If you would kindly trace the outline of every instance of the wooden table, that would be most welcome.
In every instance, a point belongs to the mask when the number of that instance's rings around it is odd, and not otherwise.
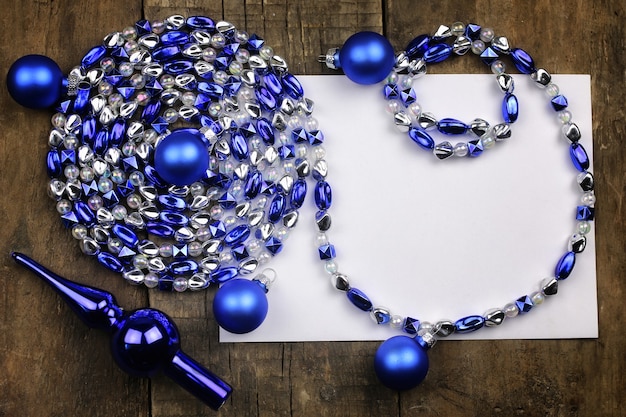
[[[447,22],[470,21],[493,27],[532,53],[536,61],[554,73],[591,73],[595,167],[597,182],[597,264],[600,338],[595,340],[485,341],[450,342],[432,352],[431,359],[445,365],[419,388],[399,394],[377,384],[370,363],[377,342],[218,344],[218,327],[211,319],[210,304],[213,293],[167,294],[131,287],[83,253],[62,225],[46,192],[45,154],[50,112],[25,110],[11,101],[4,85],[0,86],[0,191],[2,276],[0,287],[0,416],[194,416],[214,413],[163,376],[151,381],[127,376],[117,369],[108,352],[106,334],[87,329],[46,286],[18,267],[8,258],[11,250],[21,250],[67,277],[114,292],[122,306],[136,308],[148,305],[162,309],[176,318],[184,338],[185,349],[235,386],[235,393],[219,413],[223,416],[513,416],[617,416],[626,414],[626,338],[622,337],[625,284],[624,242],[625,228],[623,202],[626,184],[621,146],[625,133],[626,37],[625,2],[600,0],[515,2],[509,1],[408,1],[334,0],[302,1],[258,0],[214,2],[164,0],[90,1],[54,0],[1,1],[0,19],[2,34],[0,66],[4,75],[12,61],[25,54],[40,53],[53,57],[65,72],[106,33],[126,27],[141,18],[158,19],[173,14],[203,14],[228,21],[269,40],[275,51],[287,59],[294,74],[327,73],[316,61],[317,54],[340,44],[356,30],[374,30],[385,34],[398,49],[415,36]],[[474,60],[456,60],[436,67],[435,72],[485,72]]]

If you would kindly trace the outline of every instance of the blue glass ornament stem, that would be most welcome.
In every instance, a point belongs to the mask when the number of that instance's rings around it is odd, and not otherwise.
[[[120,367],[127,372],[133,374],[149,374],[160,369],[177,383],[216,411],[223,405],[232,393],[232,388],[224,381],[183,352],[178,346],[177,330],[175,325],[165,314],[153,309],[138,310],[135,314],[124,313],[112,294],[103,290],[79,284],[57,275],[25,255],[15,252],[11,255],[16,262],[33,272],[52,287],[89,327],[107,330],[113,334],[113,338],[122,331],[156,317],[162,327],[172,334],[164,347],[143,340],[140,344],[135,344],[138,350],[147,352],[147,365],[143,364],[141,368],[135,368],[132,362],[124,362],[124,358],[135,353],[133,347],[119,348],[115,343],[111,344],[113,356]],[[170,348],[174,350],[173,354],[168,353]],[[134,316],[141,316],[138,320]],[[153,326],[153,330],[158,328]]]

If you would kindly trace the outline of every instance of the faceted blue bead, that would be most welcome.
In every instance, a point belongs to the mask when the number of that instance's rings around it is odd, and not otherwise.
[[[272,93],[264,86],[260,86],[256,91],[256,96],[260,103],[262,108],[267,111],[271,111],[276,109],[277,105],[276,99]]]
[[[156,171],[155,168],[150,165],[146,165],[144,169],[144,172],[146,179],[156,187],[161,188],[167,187],[167,183],[162,179],[160,177]]]
[[[570,145],[570,156],[573,164],[578,171],[583,172],[587,170],[590,166],[589,158],[583,146],[578,143],[574,143]]]
[[[97,63],[99,63],[101,59],[105,56],[106,52],[106,48],[101,45],[93,47],[82,59],[81,62],[81,66],[85,68],[91,67]]]
[[[172,226],[180,227],[188,225],[188,220],[187,216],[183,215],[182,213],[171,211],[164,210],[160,212],[159,217],[163,223]]]
[[[60,152],[60,159],[62,164],[75,164],[76,162],[76,154],[75,150],[71,149],[62,149]]]
[[[521,73],[526,74],[530,74],[536,71],[535,63],[532,57],[528,53],[523,50],[518,48],[513,48],[510,53],[512,59],[516,67]]]
[[[127,197],[135,191],[135,187],[132,182],[132,181],[128,180],[118,185],[117,188],[118,193],[123,197]]]
[[[175,75],[180,75],[192,71],[193,67],[193,62],[188,60],[171,60],[173,61],[166,62],[163,66],[164,71],[170,74]]]
[[[468,156],[473,157],[477,157],[481,155],[484,149],[482,142],[480,139],[476,139],[468,141]]]
[[[158,286],[159,291],[169,292],[173,291],[174,278],[168,275],[165,275],[159,278]]]
[[[293,209],[299,209],[303,204],[305,200],[307,189],[307,182],[303,179],[299,179],[294,182],[291,190],[290,197],[290,204]]]
[[[326,210],[331,207],[332,201],[332,190],[330,185],[325,181],[318,181],[316,184],[314,193],[316,206],[321,210]]]
[[[519,106],[518,101],[515,95],[510,93],[506,93],[504,97],[502,104],[502,112],[503,118],[506,123],[513,123],[517,120],[519,113]]]
[[[412,318],[407,316],[404,321],[403,326],[403,330],[405,333],[412,334],[417,334],[418,328],[419,330],[420,320]]]
[[[407,88],[409,89],[405,89],[400,92],[400,98],[402,102],[405,106],[407,106],[415,102],[417,98],[416,99],[416,94],[413,88]]]
[[[95,216],[93,212],[89,206],[85,203],[81,201],[76,201],[74,204],[74,210],[79,221],[89,226],[93,225],[95,221]]]
[[[175,57],[179,57],[181,55],[180,48],[177,46],[171,45],[173,46],[162,46],[152,51],[152,57],[154,61],[159,62],[166,61],[171,59]]]
[[[576,220],[583,221],[592,221],[594,218],[595,210],[593,207],[585,206],[577,206],[576,215]]]
[[[389,83],[383,87],[383,94],[385,98],[385,99],[389,100],[398,99],[399,97],[399,87],[397,84]]]
[[[70,228],[72,227],[79,222],[79,221],[76,215],[73,211],[71,211],[61,216],[62,222],[63,220],[63,224],[66,228]]]
[[[235,96],[240,89],[242,84],[238,79],[234,77],[230,77],[226,83],[224,85],[224,89],[227,95],[231,96]]]
[[[469,128],[465,123],[456,119],[450,118],[445,118],[438,121],[437,125],[437,129],[442,133],[448,135],[456,135],[465,134]]]
[[[411,127],[408,133],[410,138],[417,144],[421,147],[426,150],[430,150],[434,149],[435,143],[432,137],[425,131],[421,129],[415,127]]]
[[[110,84],[114,86],[116,86],[120,84],[124,79],[124,77],[115,70],[114,69],[111,73],[105,76],[105,80]]]
[[[67,114],[72,106],[72,101],[70,100],[65,100],[60,102],[57,108],[57,111],[64,114]]]
[[[240,132],[247,138],[249,138],[257,134],[257,131],[255,125],[249,122],[245,122],[240,128]]]
[[[189,254],[188,247],[188,246],[184,244],[179,244],[181,245],[172,245],[172,256],[176,259],[183,259],[187,258]]]
[[[135,92],[135,88],[130,86],[118,86],[117,89],[118,93],[121,95],[128,101],[132,96]]]
[[[299,81],[295,76],[290,73],[287,73],[282,76],[282,83],[285,90],[288,95],[295,99],[299,99],[303,96],[304,92],[303,88]]]
[[[517,299],[515,302],[520,314],[526,313],[530,311],[534,305],[531,298],[527,295],[526,295]]]
[[[561,280],[565,279],[569,277],[575,265],[575,252],[571,251],[564,254],[560,259],[557,264],[555,268],[555,276],[557,280]]]
[[[233,246],[238,244],[246,240],[250,235],[250,229],[248,225],[243,224],[235,227],[229,232],[225,235],[224,239],[224,243],[229,246]]]
[[[83,193],[84,195],[88,196],[92,196],[98,193],[99,192],[98,188],[97,183],[94,179],[90,182],[82,182],[81,189],[82,187]]]
[[[101,251],[97,256],[97,260],[104,266],[109,269],[120,274],[123,270],[123,264],[113,255],[107,252]]]
[[[265,243],[265,248],[273,255],[275,255],[282,251],[283,245],[281,241],[277,238],[272,236],[272,237],[268,238],[266,242]]]
[[[215,28],[215,22],[211,18],[203,16],[192,16],[186,19],[186,24],[190,27],[196,29],[211,30]]]
[[[134,248],[137,244],[139,240],[135,232],[130,228],[120,223],[116,223],[112,228],[112,232],[124,243],[124,245],[129,247]]]
[[[256,171],[249,174],[248,178],[244,186],[244,194],[247,199],[251,200],[255,198],[259,193],[261,189],[261,185],[263,180],[260,172]]]
[[[122,159],[123,166],[125,171],[136,170],[140,169],[139,168],[139,164],[138,160],[136,156],[131,156]]]
[[[237,261],[241,261],[249,257],[249,253],[247,249],[246,248],[245,244],[239,244],[231,249],[231,252],[233,256]]]
[[[115,191],[113,190],[112,190],[102,195],[103,202],[106,208],[111,208],[119,204],[119,198]]]
[[[223,87],[216,83],[210,82],[200,82],[197,86],[198,91],[206,94],[213,98],[219,99],[223,96],[224,92]]]
[[[109,135],[107,130],[103,129],[97,133],[93,145],[93,151],[98,155],[102,155],[109,147]]]
[[[479,39],[481,30],[481,26],[474,24],[471,23],[466,26],[465,35],[472,40],[475,40]]]
[[[162,134],[166,133],[167,129],[169,128],[169,124],[163,117],[159,116],[152,122],[150,124],[157,133],[161,135]]]
[[[229,55],[222,52],[222,53],[218,54],[213,63],[218,70],[227,71],[227,70],[229,66],[232,61],[232,57]]]
[[[325,244],[327,245],[323,245],[318,248],[318,252],[320,259],[321,260],[325,260],[332,259],[336,257],[336,253],[334,245],[330,244]]]
[[[78,88],[76,91],[76,96],[73,105],[73,109],[75,113],[82,113],[86,108],[89,101],[89,97],[91,88]]]
[[[234,157],[236,159],[239,161],[243,161],[247,159],[249,155],[248,143],[247,143],[246,139],[242,133],[237,132],[232,135],[231,140],[231,150]]]
[[[211,273],[210,278],[212,282],[220,284],[228,281],[234,278],[238,275],[238,271],[236,267],[223,267],[219,268]]]
[[[87,115],[83,120],[82,125],[82,143],[92,145],[95,137],[96,131],[96,122],[95,118],[91,115]]]
[[[161,35],[160,39],[162,44],[167,45],[171,45],[178,44],[176,45],[184,44],[189,42],[189,35],[187,32],[183,31],[172,30]]]
[[[286,200],[284,194],[276,194],[276,195],[271,202],[268,211],[268,220],[272,223],[277,223],[281,219],[285,209],[286,204]]]
[[[468,316],[460,319],[455,322],[455,331],[458,333],[467,333],[475,331],[483,327],[485,323],[484,317],[477,315],[472,316]]]
[[[284,160],[286,159],[290,159],[295,158],[295,149],[293,145],[284,145],[280,147],[279,146],[278,151],[279,157]]]
[[[236,42],[233,43],[225,45],[222,51],[224,53],[231,57],[239,50],[240,46],[240,44]]]
[[[149,21],[145,19],[141,19],[143,20],[140,20],[135,23],[135,27],[139,35],[143,35],[151,32],[152,29]]]
[[[262,77],[265,85],[275,96],[280,96],[283,92],[283,88],[280,80],[272,71]]]
[[[254,50],[258,50],[264,45],[265,41],[257,35],[253,34],[249,36],[248,43],[250,49]]]
[[[118,119],[111,128],[109,139],[111,146],[117,146],[121,145],[121,143],[125,135],[126,129],[126,122],[122,119]]]
[[[315,146],[323,143],[325,138],[323,132],[319,130],[313,130],[307,133],[309,143],[313,146]]]
[[[272,126],[270,121],[264,118],[259,118],[256,122],[256,128],[259,135],[263,140],[266,145],[273,145],[275,141],[274,130]]]
[[[490,65],[499,58],[498,54],[490,47],[487,47],[480,55],[481,60],[487,65]]]
[[[306,130],[302,128],[294,128],[292,132],[292,141],[296,143],[308,142],[308,136]]]
[[[425,62],[430,63],[438,63],[443,61],[451,56],[453,50],[452,46],[445,43],[440,43],[432,46],[425,52],[424,57]]]
[[[51,149],[48,153],[46,158],[47,166],[47,172],[49,177],[54,178],[58,177],[62,171],[62,166],[59,153],[56,149]]]
[[[129,57],[124,47],[117,47],[117,48],[113,48],[111,55],[114,59],[115,58],[116,62],[126,61]],[[116,84],[111,83],[114,85]]]
[[[161,101],[157,99],[152,99],[144,108],[142,114],[142,118],[145,122],[150,123],[154,121],[158,115],[161,108]]]
[[[347,296],[351,303],[358,308],[364,311],[368,311],[372,310],[372,304],[368,297],[364,293],[359,290],[355,288],[350,288],[346,293]]]
[[[261,188],[260,192],[261,194],[270,196],[275,194],[277,188],[275,184],[271,182],[265,181],[264,180],[261,184]]]
[[[149,92],[151,96],[155,96],[160,94],[163,90],[163,88],[156,78],[155,78],[146,82],[145,86],[145,90]]]
[[[405,49],[405,53],[410,60],[421,58],[424,54],[429,48],[429,44],[431,40],[430,36],[426,34],[423,34],[418,36],[408,43]]]
[[[215,238],[221,238],[226,235],[226,228],[223,222],[217,220],[209,224],[209,231],[212,237]]]
[[[557,95],[551,99],[551,103],[553,108],[555,111],[559,111],[564,109],[568,107],[568,102],[565,96],[561,95]]]
[[[165,225],[161,223],[154,222],[150,222],[146,224],[146,229],[148,233],[156,236],[163,237],[171,237],[175,235],[175,231],[172,227]]]
[[[218,198],[218,202],[222,207],[226,209],[230,209],[234,208],[237,204],[237,201],[233,195],[227,192]]]
[[[198,264],[194,260],[188,259],[187,260],[173,261],[169,266],[170,271],[174,275],[190,275],[196,273],[198,270]]]

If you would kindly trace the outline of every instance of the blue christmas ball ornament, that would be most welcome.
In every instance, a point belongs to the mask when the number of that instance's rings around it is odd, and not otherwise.
[[[16,102],[25,107],[36,109],[52,107],[60,98],[63,86],[63,75],[61,70],[57,64],[51,59],[42,55],[27,55],[18,59],[10,68],[7,75],[7,83],[8,91],[11,96]]]
[[[209,165],[209,157],[208,148],[203,135],[199,130],[191,128],[184,128],[175,130],[159,142],[156,147],[154,155],[154,163],[156,171],[162,179],[171,184],[180,186],[189,185],[201,179],[205,174]]]
[[[339,52],[339,65],[349,79],[359,84],[374,84],[383,80],[391,71],[395,63],[395,56],[393,48],[387,39],[383,36],[375,32],[363,31],[353,35],[344,43]]]
[[[405,336],[394,336],[381,344],[376,353],[374,363],[376,373],[381,383],[389,388],[396,390],[407,390],[415,387],[423,381],[428,371],[429,363],[428,357],[425,349],[415,339]]]
[[[252,331],[261,325],[267,315],[268,309],[268,303],[265,291],[259,282],[238,278],[228,281],[220,287],[215,296],[213,303],[213,310],[215,318],[220,326],[231,333],[242,334]]]

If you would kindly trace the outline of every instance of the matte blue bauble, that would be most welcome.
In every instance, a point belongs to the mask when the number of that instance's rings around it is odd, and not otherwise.
[[[175,130],[156,145],[154,156],[155,169],[161,178],[171,184],[180,186],[189,185],[201,179],[205,174],[208,168],[209,162],[209,157],[207,145],[205,143],[203,135],[199,130],[191,128],[184,128]]]
[[[221,286],[215,296],[213,303],[213,310],[216,320],[221,327],[232,333],[241,334],[250,332],[260,326],[266,317],[268,310],[268,303],[266,294],[263,288],[257,282],[245,279],[232,279]]]
[[[393,48],[387,39],[383,36],[374,32],[365,31],[354,34],[344,43],[339,52],[339,64],[347,77],[351,80],[359,84],[374,84],[383,80],[391,71],[395,63],[395,56]]]
[[[414,339],[406,336],[394,336],[381,344],[376,353],[374,363],[376,373],[381,383],[390,388],[396,390],[407,390],[413,388],[422,382],[426,376],[429,366],[429,360],[425,349]]]
[[[62,72],[58,65],[51,59],[42,55],[27,55],[18,59],[10,68],[7,75],[7,85],[9,93],[14,100],[22,106],[35,109],[52,107],[60,98],[62,90],[63,78]]]

